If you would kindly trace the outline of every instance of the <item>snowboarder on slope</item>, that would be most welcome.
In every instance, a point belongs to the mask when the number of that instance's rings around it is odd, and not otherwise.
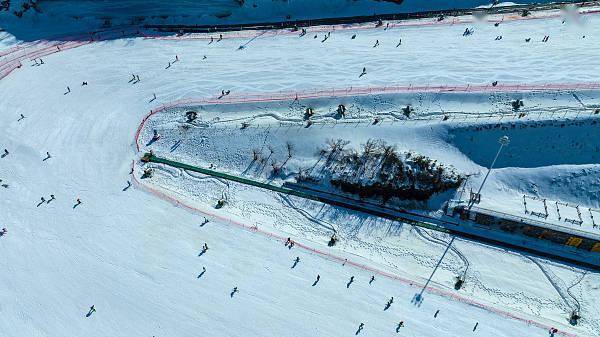
[[[366,75],[366,67],[363,67],[363,69],[360,75],[359,74],[359,78],[365,75]]]

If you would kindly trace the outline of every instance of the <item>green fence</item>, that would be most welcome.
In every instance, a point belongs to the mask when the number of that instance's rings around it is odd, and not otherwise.
[[[386,209],[385,207],[373,205],[371,207],[359,205],[360,201],[350,201],[339,200],[344,196],[336,196],[328,192],[318,193],[320,192],[309,193],[294,189],[274,185],[253,180],[233,175],[178,162],[164,158],[158,157],[154,154],[146,153],[143,158],[144,161],[163,164],[174,167],[236,182],[289,195],[337,206],[369,214],[426,228],[447,233],[453,232],[441,226],[416,220],[408,217],[424,217],[420,215],[409,213],[405,211],[401,210]],[[391,213],[407,213],[403,216]]]

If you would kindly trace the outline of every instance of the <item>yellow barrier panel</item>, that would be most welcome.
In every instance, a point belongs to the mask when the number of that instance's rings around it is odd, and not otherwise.
[[[571,246],[578,247],[580,245],[583,240],[581,238],[575,237],[571,237],[567,240],[566,244]]]

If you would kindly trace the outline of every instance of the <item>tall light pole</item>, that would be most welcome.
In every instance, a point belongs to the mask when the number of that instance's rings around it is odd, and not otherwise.
[[[504,146],[509,144],[510,140],[508,136],[504,135],[506,136],[502,136],[499,140],[500,146],[487,172],[480,186],[476,195],[477,198],[480,198],[480,194],[485,183],[501,151]],[[468,207],[469,211],[473,205],[475,201],[475,198],[471,197],[469,203],[469,209]]]

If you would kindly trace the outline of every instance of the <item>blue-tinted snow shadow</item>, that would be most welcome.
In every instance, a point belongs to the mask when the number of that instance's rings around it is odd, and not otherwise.
[[[502,151],[495,164],[495,168],[511,167],[521,167],[528,168],[554,165],[571,164],[578,165],[600,163],[600,123],[598,119],[591,118],[589,119],[546,121],[538,121],[499,123],[471,126],[449,130],[451,141],[459,150],[477,164],[485,167],[489,166],[499,146],[498,139],[505,135],[509,136],[510,142]]]

